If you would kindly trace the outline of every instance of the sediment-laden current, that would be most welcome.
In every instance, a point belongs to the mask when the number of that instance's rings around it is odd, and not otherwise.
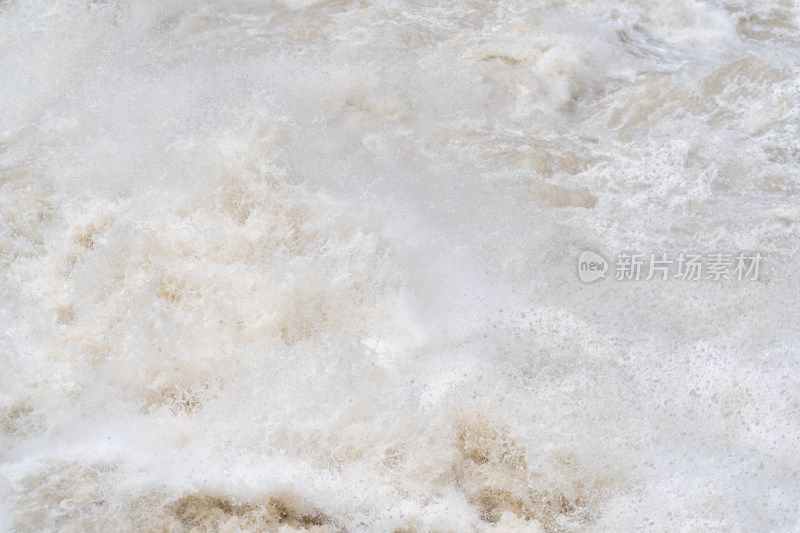
[[[53,0],[1,0],[0,5],[0,532],[626,532],[800,532],[800,277],[800,7],[795,0],[502,0],[272,0]],[[700,257],[697,276],[687,272],[690,257]]]

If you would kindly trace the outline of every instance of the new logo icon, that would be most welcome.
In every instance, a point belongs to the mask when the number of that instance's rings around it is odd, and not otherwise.
[[[578,274],[581,281],[588,283],[596,280],[600,278],[604,278],[608,268],[608,262],[600,255],[591,251],[583,251],[578,258]]]

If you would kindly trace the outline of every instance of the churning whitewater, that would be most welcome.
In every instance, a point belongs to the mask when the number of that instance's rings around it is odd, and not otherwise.
[[[0,532],[629,532],[800,532],[800,5],[794,0],[141,0],[0,0]],[[695,253],[704,257],[702,278],[681,278],[675,264],[655,273],[646,261]],[[729,275],[712,275],[714,253],[732,262]],[[646,259],[639,272],[619,270],[638,255]],[[744,276],[733,274],[739,256],[750,260]]]

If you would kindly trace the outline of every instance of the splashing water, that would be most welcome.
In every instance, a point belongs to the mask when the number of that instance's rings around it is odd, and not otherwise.
[[[800,423],[798,222],[800,215],[800,6],[792,0],[667,0],[537,1],[151,0],[3,0],[0,8],[0,531],[156,531],[723,532],[800,531]],[[580,282],[574,261],[583,252],[761,251],[765,266],[757,280]]]

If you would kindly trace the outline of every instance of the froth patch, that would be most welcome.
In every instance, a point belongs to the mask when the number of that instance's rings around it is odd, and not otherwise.
[[[603,483],[584,482],[582,478],[585,474],[573,455],[566,453],[555,458],[554,469],[561,471],[570,482],[549,485],[543,473],[532,470],[527,463],[525,449],[512,438],[509,427],[478,413],[469,413],[458,418],[455,425],[454,442],[460,458],[452,467],[456,485],[472,505],[478,509],[481,520],[506,527],[522,521],[534,531],[543,526],[543,531],[563,531],[566,524],[586,528],[592,521],[592,513],[600,501]]]
[[[300,496],[289,493],[276,494],[253,500],[243,501],[224,495],[199,492],[181,497],[165,507],[166,514],[160,526],[171,532],[211,533],[221,531],[300,531],[306,531],[310,533],[330,533],[340,530],[331,523],[331,519]]]
[[[110,463],[85,463],[69,460],[55,460],[43,462],[33,461],[5,468],[2,472],[8,481],[10,492],[3,497],[8,502],[14,504],[14,511],[11,517],[12,530],[26,533],[51,530],[75,532],[80,530],[87,531],[94,529],[106,510],[107,483],[108,477],[114,474],[115,466]]]
[[[6,406],[0,406],[0,435],[14,438],[18,438],[40,433],[45,429],[45,422],[42,416],[34,410],[33,406],[28,403],[19,402]]]
[[[55,530],[68,532],[91,531],[157,531],[167,533],[196,533],[262,531],[329,533],[342,530],[329,515],[300,494],[285,490],[247,496],[212,490],[191,490],[177,496],[164,486],[135,487],[121,480],[121,476],[135,474],[111,462],[82,462],[64,459],[41,462],[31,462],[3,469],[8,483],[5,501],[15,504],[10,523],[13,529],[24,533]]]

